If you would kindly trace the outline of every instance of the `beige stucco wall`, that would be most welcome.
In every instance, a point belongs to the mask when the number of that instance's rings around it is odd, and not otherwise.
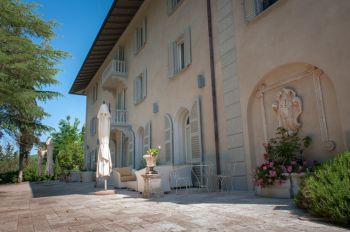
[[[255,94],[258,85],[265,81],[271,73],[281,67],[286,67],[281,74],[272,74],[275,81],[286,76],[289,68],[288,64],[309,64],[317,67],[324,71],[323,88],[325,93],[326,115],[330,136],[336,141],[338,151],[350,146],[349,132],[350,128],[350,104],[346,101],[350,96],[348,89],[350,85],[349,71],[350,63],[350,48],[349,44],[350,34],[349,28],[350,17],[348,13],[350,9],[350,2],[346,0],[329,1],[325,0],[310,1],[296,0],[281,0],[253,21],[248,23],[244,20],[243,1],[239,0],[231,0],[234,19],[234,26],[236,50],[236,72],[238,77],[243,130],[244,134],[244,145],[247,163],[248,176],[251,177],[251,172],[255,165],[255,160],[252,161],[252,156],[260,143],[253,140],[254,136],[262,131],[255,132],[259,128],[257,119],[252,119],[256,107]],[[312,83],[304,83],[304,87],[302,82],[290,85],[300,92],[300,96],[310,107],[304,110],[301,120],[309,124],[305,124],[303,133],[310,134],[312,122],[314,127],[319,128],[317,121],[317,115],[311,115],[316,112],[309,109],[316,105],[308,95],[313,88]],[[311,157],[323,160],[328,156],[315,154]],[[314,143],[320,145],[318,132],[314,137]],[[217,0],[215,4],[219,5],[226,1]],[[247,181],[251,188],[251,181]],[[270,125],[271,129],[276,125]]]
[[[160,0],[151,1],[145,1],[128,27],[92,80],[87,89],[87,98],[91,97],[92,86],[97,82],[99,83],[98,101],[92,105],[88,98],[87,115],[87,129],[89,133],[89,124],[90,118],[97,114],[98,109],[103,100],[111,104],[111,107],[115,106],[115,93],[101,89],[101,76],[105,68],[113,57],[119,45],[124,46],[126,50],[129,69],[126,94],[126,108],[128,112],[128,118],[137,138],[137,132],[140,127],[144,127],[149,120],[152,124],[152,146],[164,145],[164,114],[169,113],[176,125],[176,118],[182,109],[190,110],[197,97],[201,97],[203,148],[206,162],[210,163],[215,167],[213,126],[211,93],[208,34],[207,30],[206,1],[186,0],[169,17],[167,14],[166,1]],[[191,29],[192,64],[180,73],[171,79],[168,78],[168,45],[180,36],[189,25]],[[133,79],[146,68],[148,78],[146,99],[137,105],[133,104]],[[135,27],[147,16],[147,41],[144,47],[135,56],[133,46]],[[205,76],[205,88],[197,88],[197,77],[200,73]],[[86,140],[91,150],[95,147],[97,137],[92,137],[88,135]],[[159,113],[152,113],[152,105],[156,102],[159,106]]]

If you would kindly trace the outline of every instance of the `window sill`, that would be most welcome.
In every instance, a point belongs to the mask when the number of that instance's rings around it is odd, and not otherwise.
[[[168,15],[169,17],[174,14],[175,11],[179,8],[180,8],[180,7],[184,1],[185,0],[181,0],[172,10],[169,14],[168,12]]]
[[[134,52],[134,56],[137,56],[144,48],[146,44],[145,42],[145,44]]]
[[[286,1],[287,0],[279,0],[277,1],[273,4],[271,5],[267,8],[258,14],[258,15],[251,19],[245,19],[245,20],[247,24],[254,23],[260,19],[261,18],[265,17],[267,15],[277,7],[278,7]]]
[[[134,103],[135,107],[136,106],[143,102],[144,100],[145,102],[146,97],[144,98],[139,100]]]
[[[179,71],[169,78],[169,79],[173,79],[177,77],[178,76],[182,75],[185,71],[186,73],[186,69],[187,71],[191,65],[190,63],[189,65],[185,67]]]

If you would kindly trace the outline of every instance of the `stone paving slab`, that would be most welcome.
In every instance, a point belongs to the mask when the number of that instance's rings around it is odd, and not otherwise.
[[[49,182],[47,183],[27,183],[8,185],[0,185],[0,232],[11,232],[18,231],[29,232],[34,231],[65,232],[72,231],[81,232],[116,231],[120,232],[129,231],[224,231],[318,231],[322,232],[337,231],[348,231],[344,228],[319,222],[299,219],[300,217],[312,219],[308,214],[296,208],[291,200],[266,198],[259,198],[248,192],[220,193],[201,193],[194,189],[187,193],[181,190],[179,195],[174,191],[158,199],[143,199],[139,193],[125,190],[117,190],[117,194],[102,196],[93,195],[96,190],[91,183],[71,183]]]

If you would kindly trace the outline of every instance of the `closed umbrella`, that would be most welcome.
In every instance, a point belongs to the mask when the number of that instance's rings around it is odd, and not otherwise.
[[[49,176],[53,176],[53,143],[51,138],[49,138],[46,143],[47,147],[47,156],[46,171],[46,175]]]
[[[45,150],[41,147],[39,147],[38,152],[38,158],[37,173],[38,177],[41,177],[42,173],[42,160],[44,157],[47,151],[48,150]]]
[[[111,175],[110,174],[112,170],[111,156],[110,153],[109,144],[110,126],[110,122],[111,116],[107,105],[103,103],[100,108],[97,116],[98,120],[98,133],[99,145],[97,165],[96,176],[98,178],[104,178],[104,189],[106,192],[107,188],[107,177]]]

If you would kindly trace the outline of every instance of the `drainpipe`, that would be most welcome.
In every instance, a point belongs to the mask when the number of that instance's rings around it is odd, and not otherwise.
[[[216,84],[215,69],[214,59],[213,40],[212,25],[211,4],[211,0],[207,0],[207,9],[208,29],[209,45],[210,61],[211,83],[212,102],[213,106],[213,112],[214,134],[215,147],[216,163],[216,170],[218,175],[221,174],[220,156],[219,143],[219,132],[218,125],[217,104]]]

